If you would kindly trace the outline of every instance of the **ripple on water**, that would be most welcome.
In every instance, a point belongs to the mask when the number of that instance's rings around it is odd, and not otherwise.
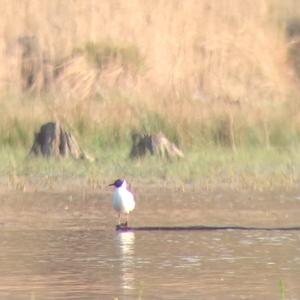
[[[47,198],[39,202],[38,212],[29,211],[28,218],[9,218],[1,233],[0,246],[0,299],[26,300],[31,299],[130,299],[203,299],[207,300],[220,299],[278,299],[280,295],[280,281],[285,286],[286,299],[298,299],[300,294],[300,233],[296,231],[290,232],[246,231],[152,232],[137,232],[115,233],[112,222],[112,214],[107,214],[109,202],[93,200],[94,207],[90,210],[87,198],[83,204],[75,196],[68,210],[57,216],[56,205],[64,206],[63,200],[59,196],[55,200]],[[231,200],[224,194],[215,198],[208,193],[203,196],[203,201],[194,195],[193,199],[185,199],[185,208],[193,220],[200,220],[199,214],[206,220],[219,225],[227,212],[226,220],[248,216],[248,208],[244,200],[236,199],[228,204]],[[146,205],[150,212],[154,206],[160,214],[159,217],[151,216],[146,220],[162,222],[172,217],[162,206],[159,196],[155,204],[140,202],[136,219],[141,222],[138,216]],[[251,204],[251,213],[249,218],[257,218],[258,206],[268,207],[274,200],[267,202],[262,198]],[[46,202],[54,201],[53,207],[47,208],[43,216],[40,212]],[[289,211],[289,216],[298,217],[295,203],[292,203],[294,213]],[[286,201],[277,202],[278,210],[282,205],[286,211]],[[85,211],[76,212],[76,205]],[[279,211],[278,216],[285,216]],[[258,213],[260,217],[266,213]],[[201,200],[201,206],[196,202]]]

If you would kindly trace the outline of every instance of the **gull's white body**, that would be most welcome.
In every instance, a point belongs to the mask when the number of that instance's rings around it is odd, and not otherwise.
[[[124,180],[122,185],[120,187],[116,187],[114,192],[113,199],[113,207],[117,212],[119,215],[122,214],[126,214],[128,215],[135,207],[135,203],[133,194],[129,191],[127,189],[127,184],[125,180]]]

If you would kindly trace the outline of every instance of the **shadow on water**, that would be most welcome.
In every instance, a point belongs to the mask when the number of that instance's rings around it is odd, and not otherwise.
[[[261,227],[241,226],[229,226],[231,225],[223,226],[206,226],[202,225],[184,226],[144,226],[136,227],[124,226],[116,225],[116,231],[121,232],[147,231],[224,231],[228,230],[249,231],[300,231],[300,226],[275,227]]]

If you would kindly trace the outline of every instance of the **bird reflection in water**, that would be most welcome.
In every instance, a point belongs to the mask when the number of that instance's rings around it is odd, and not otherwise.
[[[135,252],[134,250],[135,236],[134,232],[126,231],[128,232],[119,232],[117,237],[118,239],[120,249],[121,259],[121,264],[120,269],[122,285],[124,292],[135,289],[135,278],[134,261],[135,263],[134,256]]]

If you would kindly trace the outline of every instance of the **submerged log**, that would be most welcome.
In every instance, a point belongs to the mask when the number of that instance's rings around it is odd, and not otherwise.
[[[130,227],[122,225],[117,225],[116,227],[116,231],[124,232],[129,231],[217,231],[221,230],[223,231],[228,230],[251,231],[300,231],[300,226],[284,227],[269,227],[235,226],[206,226],[202,225],[186,226],[150,226],[134,227]]]
[[[155,134],[148,134],[132,133],[132,146],[130,154],[130,157],[133,158],[143,157],[148,154],[162,157],[175,158],[180,158],[184,157],[183,152],[173,143],[169,141],[165,135],[161,132]]]
[[[81,150],[75,138],[71,133],[67,131],[57,122],[50,122],[41,126],[39,133],[35,133],[35,137],[34,142],[29,153],[29,156],[38,156],[40,155],[46,157],[71,157],[75,159],[86,159],[90,161],[95,160],[87,154]]]

